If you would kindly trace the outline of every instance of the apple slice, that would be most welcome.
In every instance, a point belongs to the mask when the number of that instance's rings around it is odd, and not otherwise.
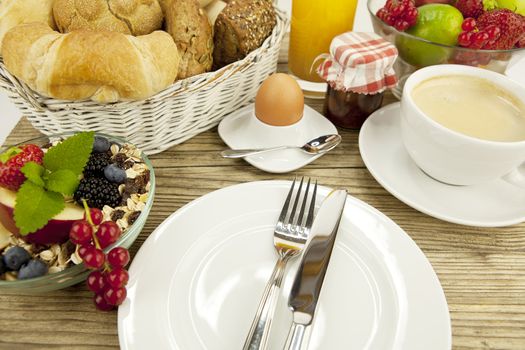
[[[79,206],[73,203],[67,203],[63,211],[54,217],[41,229],[25,236],[20,235],[18,229],[15,224],[13,214],[16,201],[16,193],[7,189],[0,187],[0,223],[8,230],[18,237],[29,243],[38,244],[46,244],[63,243],[69,239],[69,232],[74,221],[81,220],[84,215],[84,210]]]
[[[11,233],[8,229],[4,227],[0,221],[0,250],[1,250],[8,246],[10,241]]]

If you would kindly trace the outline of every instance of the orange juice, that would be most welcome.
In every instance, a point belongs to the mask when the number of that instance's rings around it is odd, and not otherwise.
[[[289,58],[289,68],[294,75],[304,80],[318,82],[322,81],[315,72],[319,62],[312,66],[316,57],[324,53],[329,53],[329,47],[332,40],[337,35],[351,30],[353,26],[354,17],[357,4],[357,0],[293,0],[292,5],[292,17],[290,37]]]

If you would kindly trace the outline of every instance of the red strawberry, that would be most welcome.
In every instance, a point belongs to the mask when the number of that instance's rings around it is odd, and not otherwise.
[[[463,14],[464,18],[478,18],[484,11],[483,0],[457,0],[455,4],[455,7]]]
[[[525,35],[524,35],[517,44],[516,46],[519,48],[525,48]]]
[[[507,9],[497,9],[483,13],[477,20],[477,28],[481,31],[490,26],[495,26],[499,28],[501,33],[497,40],[487,43],[482,49],[501,50],[513,49],[515,46],[525,34],[524,17]]]
[[[20,147],[12,148],[0,156],[0,186],[9,189],[13,191],[17,191],[26,179],[21,170],[21,169],[26,163],[32,161],[42,165],[44,153],[38,146],[30,144]]]

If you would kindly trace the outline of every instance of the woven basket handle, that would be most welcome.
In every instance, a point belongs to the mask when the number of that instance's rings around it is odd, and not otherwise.
[[[38,100],[34,97],[32,93],[33,91],[26,85],[22,83],[15,77],[8,72],[4,65],[0,65],[0,79],[6,86],[12,85],[17,94],[21,97],[34,108],[39,111],[43,111],[43,107]],[[5,89],[9,91],[13,89]]]

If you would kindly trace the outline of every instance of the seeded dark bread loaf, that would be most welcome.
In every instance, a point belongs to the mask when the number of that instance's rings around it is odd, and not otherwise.
[[[276,14],[271,0],[231,0],[218,16],[214,26],[214,51],[213,55],[214,63],[214,68],[219,68],[244,58],[247,54],[261,46],[264,41],[271,33],[276,24]]]
[[[9,72],[24,82],[34,90],[45,96],[67,100],[83,100],[90,99],[101,103],[145,99],[164,89],[173,83],[177,75],[179,60],[177,48],[170,35],[162,31],[156,31],[150,34],[137,37],[116,32],[102,31],[76,30],[66,34],[62,34],[52,30],[46,23],[31,23],[17,26],[8,31],[3,40],[3,56],[5,65]]]
[[[163,14],[158,0],[54,0],[53,9],[53,14],[59,30],[64,33],[79,29],[97,30],[99,31],[104,30],[117,32],[125,34],[131,34],[136,36],[148,34],[156,30],[161,28],[163,20]]]
[[[166,23],[166,30],[173,38],[177,46],[181,59],[179,70],[178,79],[182,79],[206,72],[211,70],[212,64],[213,40],[213,29],[204,10],[200,7],[197,0],[165,0],[163,5],[165,13]]]
[[[52,13],[53,0],[4,0],[0,2],[0,49],[1,49],[3,37],[12,28],[20,24],[35,22],[41,22],[46,23],[51,27],[56,29]]]

